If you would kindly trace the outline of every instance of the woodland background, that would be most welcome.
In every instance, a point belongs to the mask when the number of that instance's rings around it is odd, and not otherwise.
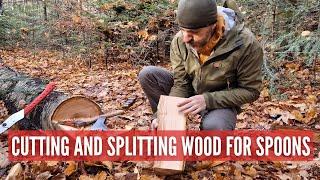
[[[59,90],[71,95],[85,95],[99,104],[105,113],[124,109],[126,114],[108,119],[107,126],[113,129],[136,129],[145,130],[149,128],[152,112],[137,80],[137,74],[144,65],[158,65],[170,69],[169,56],[170,41],[178,29],[175,19],[177,0],[42,0],[0,0],[0,59],[5,65],[28,75],[57,82]],[[320,63],[319,59],[320,45],[320,2],[316,0],[287,0],[283,1],[271,0],[237,0],[245,19],[246,24],[254,33],[264,48],[265,55],[263,64],[264,80],[264,87],[260,97],[256,102],[244,106],[244,112],[238,115],[237,129],[307,129],[320,133]],[[162,179],[166,177],[157,176],[149,169],[150,163],[144,162],[86,162],[82,163],[68,162],[10,162],[7,158],[7,145],[6,136],[0,136],[0,177],[5,178],[10,171],[15,171],[19,174],[18,179],[140,179]],[[320,178],[319,157],[317,154],[314,161],[304,162],[260,162],[256,161],[244,162],[207,163],[197,162],[188,163],[184,174],[168,177],[167,179],[314,179]],[[3,102],[0,101],[0,122],[10,115]],[[199,120],[191,120],[188,124],[189,129],[199,129]],[[315,144],[319,153],[319,139]],[[224,1],[218,1],[221,6]]]

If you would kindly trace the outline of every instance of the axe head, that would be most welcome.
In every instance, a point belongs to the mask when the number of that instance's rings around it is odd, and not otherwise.
[[[105,124],[106,117],[104,116],[100,116],[96,121],[91,127],[90,130],[97,131],[106,131],[107,129],[106,125]]]

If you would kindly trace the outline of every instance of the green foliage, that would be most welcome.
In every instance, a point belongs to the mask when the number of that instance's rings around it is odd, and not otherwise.
[[[286,59],[299,56],[304,57],[305,61],[305,64],[308,66],[312,65],[312,63],[315,57],[320,51],[320,42],[318,38],[319,38],[315,32],[306,37],[302,36],[299,34],[292,32],[281,36],[276,40],[273,43],[275,46],[276,51],[278,51],[282,53],[278,53],[276,57],[279,59]]]
[[[105,15],[105,22],[109,23],[116,22],[131,22],[129,21],[136,22],[140,28],[145,26],[149,21],[151,17],[159,17],[165,15],[165,12],[169,10],[174,10],[177,4],[176,3],[172,3],[168,0],[151,0],[141,1],[131,0],[125,1],[117,0],[119,1],[109,0],[102,0],[96,5],[101,9]]]
[[[12,4],[6,4],[4,7],[4,16],[0,16],[0,43],[3,48],[12,47],[19,47],[28,48],[35,51],[38,49],[46,49],[55,50],[63,52],[63,55],[72,56],[79,56],[79,54],[91,54],[98,51],[96,50],[100,47],[102,36],[95,28],[96,15],[90,12],[81,10],[79,6],[75,6],[75,4],[79,4],[77,0],[73,1],[63,1],[56,5],[56,1],[46,1],[47,17],[49,17],[46,21],[44,17],[44,1]]]
[[[319,21],[320,1],[314,0],[287,0],[283,1],[271,0],[263,0],[259,1],[251,0],[238,0],[242,7],[242,12],[245,12],[246,19],[245,22],[260,40],[265,50],[265,55],[263,67],[265,74],[265,79],[269,79],[269,88],[272,95],[277,98],[287,98],[279,91],[279,86],[291,87],[297,78],[293,76],[283,76],[283,65],[289,61],[293,61],[295,63],[300,63],[312,72],[315,59],[320,56],[320,45],[319,36],[320,38]],[[307,85],[308,81],[304,82],[300,82],[301,88],[306,85]],[[301,33],[304,31],[308,33],[305,34]]]
[[[0,45],[3,46],[12,46],[16,45],[17,42],[21,40],[21,33],[20,29],[25,26],[25,22],[12,16],[13,15],[9,12],[5,12],[1,17],[0,15]]]
[[[117,57],[118,51],[123,52],[130,56],[130,61],[136,64],[147,64],[154,63],[162,59],[169,59],[166,52],[168,40],[170,44],[170,37],[175,33],[174,26],[174,10],[177,6],[177,2],[171,4],[170,0],[142,0],[138,1],[132,0],[125,1],[121,0],[116,1],[112,0],[103,0],[94,5],[98,9],[100,13],[98,18],[100,31],[104,33],[106,42],[105,44],[107,57]],[[160,51],[165,51],[163,55],[159,55]],[[147,38],[152,36],[157,38]],[[159,48],[159,44],[164,46]]]
[[[0,38],[1,36],[0,43],[1,45],[5,45],[6,44],[8,39],[8,35],[10,31],[12,28],[12,26],[5,16],[0,16]]]
[[[284,53],[282,54],[294,53],[294,55],[305,54],[309,57],[315,53],[319,52],[319,42],[317,42],[317,37],[319,37],[319,32],[318,28],[319,18],[320,2],[313,0],[290,0],[286,1],[266,0],[259,1],[249,0],[239,0],[239,1],[243,7],[243,11],[247,12],[247,22],[256,35],[261,35],[264,39],[268,39],[267,43],[276,48],[271,50]],[[311,35],[308,37],[301,37],[301,31],[310,31]],[[285,56],[278,56],[282,60]]]

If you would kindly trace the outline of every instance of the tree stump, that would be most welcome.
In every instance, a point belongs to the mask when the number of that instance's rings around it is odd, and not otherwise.
[[[94,102],[84,97],[71,97],[64,93],[63,92],[53,91],[25,118],[17,123],[21,129],[27,129],[31,130],[42,129],[56,129],[52,122],[53,120],[58,121],[66,119],[72,119],[96,117],[102,113],[100,107]],[[43,91],[48,82],[38,78],[31,78],[3,65],[0,58],[0,99],[4,101],[9,113],[12,114],[22,109]]]

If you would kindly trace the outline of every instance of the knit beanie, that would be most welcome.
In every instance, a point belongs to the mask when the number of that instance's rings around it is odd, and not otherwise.
[[[196,29],[209,26],[209,25],[214,24],[217,20],[217,5],[215,0],[180,0],[178,5],[177,16],[177,21],[180,27],[186,28],[189,29]]]

